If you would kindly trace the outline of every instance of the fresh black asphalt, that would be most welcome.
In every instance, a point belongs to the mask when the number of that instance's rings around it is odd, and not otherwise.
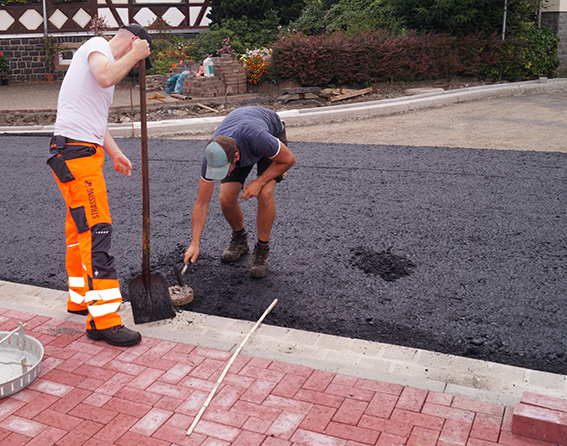
[[[220,254],[230,239],[230,229],[221,214],[216,196],[212,199],[198,262],[188,268],[184,278],[197,297],[185,309],[208,314],[255,321],[276,297],[279,303],[265,320],[267,324],[419,348],[562,374],[567,373],[567,154],[557,153],[397,146],[297,143],[289,143],[298,160],[276,191],[277,214],[271,239],[270,273],[258,281],[247,276],[251,254],[232,265],[220,263]],[[46,163],[48,136],[1,136],[0,141],[1,226],[0,279],[62,290],[66,288],[64,222],[64,202]],[[183,254],[190,241],[190,215],[196,195],[204,141],[150,140],[151,273],[163,275],[170,285],[176,285],[172,262],[181,268]],[[141,275],[142,251],[142,196],[140,140],[119,138],[118,143],[134,165],[133,177],[125,178],[114,171],[108,157],[105,169],[114,229],[112,250],[126,300],[130,280]],[[256,200],[242,203],[247,230],[254,240]]]

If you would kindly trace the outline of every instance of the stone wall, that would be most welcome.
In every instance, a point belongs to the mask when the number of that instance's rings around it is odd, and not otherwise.
[[[9,61],[9,66],[7,74],[10,83],[19,83],[45,81],[46,77],[45,57],[42,42],[40,37],[28,38],[16,38],[0,39],[0,51]],[[57,38],[63,45],[68,44],[73,47],[78,47],[85,37],[72,36],[64,38]],[[65,66],[56,65],[55,79],[63,79],[66,70]]]
[[[555,34],[559,36],[561,40],[558,49],[558,56],[560,61],[560,65],[557,70],[559,75],[567,73],[567,12],[544,12],[542,15],[542,25],[550,28],[553,32]]]

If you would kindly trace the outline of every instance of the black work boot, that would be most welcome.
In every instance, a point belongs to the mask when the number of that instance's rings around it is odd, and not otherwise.
[[[235,262],[241,255],[246,254],[249,250],[249,245],[247,239],[247,233],[245,230],[242,235],[237,235],[233,232],[232,236],[231,241],[228,248],[224,250],[221,256],[221,260],[225,262]]]
[[[268,270],[268,266],[269,244],[267,246],[263,246],[257,243],[254,249],[252,261],[251,266],[249,270],[249,275],[254,278],[261,278],[267,275]]]
[[[141,342],[141,337],[140,333],[127,328],[123,325],[121,325],[99,330],[86,330],[86,334],[89,339],[96,340],[103,340],[112,345],[126,347],[135,345]]]

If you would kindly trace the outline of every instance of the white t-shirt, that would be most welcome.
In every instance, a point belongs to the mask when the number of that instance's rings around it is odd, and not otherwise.
[[[81,46],[75,54],[63,81],[59,93],[56,122],[54,128],[54,134],[81,141],[95,143],[102,146],[107,127],[108,111],[113,99],[114,85],[106,88],[101,87],[92,74],[88,61],[89,54],[96,51],[104,54],[110,62],[114,62],[114,58],[107,40],[102,37],[93,37]]]

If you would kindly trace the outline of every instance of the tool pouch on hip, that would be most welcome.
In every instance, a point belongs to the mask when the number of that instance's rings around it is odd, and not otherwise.
[[[50,153],[47,162],[61,183],[65,183],[74,180],[75,178],[69,169],[61,154],[61,150],[66,146],[66,138],[60,135],[57,135],[52,138],[50,148]]]

